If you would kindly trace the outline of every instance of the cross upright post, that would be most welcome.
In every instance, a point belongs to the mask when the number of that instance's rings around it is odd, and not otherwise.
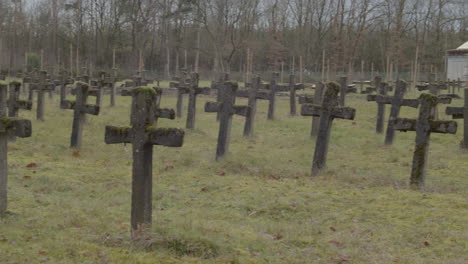
[[[453,120],[454,119],[463,119],[463,125],[464,131],[463,140],[461,145],[463,149],[468,149],[468,88],[464,88],[464,106],[462,107],[447,107],[446,110],[446,114],[448,115],[452,115]]]
[[[7,117],[7,83],[1,81],[0,86],[0,216],[2,216],[6,213],[7,209],[7,192],[8,170],[7,157],[8,153],[8,149],[7,145],[8,141],[8,134],[24,138],[31,136],[32,130],[31,122],[29,120],[25,120]]]
[[[74,110],[72,132],[71,136],[70,147],[73,148],[80,149],[82,144],[82,138],[83,130],[86,118],[86,114],[97,115],[99,114],[100,108],[98,105],[87,104],[87,100],[89,95],[89,85],[83,82],[79,82],[76,84],[76,88],[74,92],[76,95],[76,100],[74,101],[65,100],[61,102],[61,109],[70,109]]]
[[[225,82],[221,90],[222,94],[222,102],[207,102],[205,105],[205,112],[216,113],[220,113],[220,126],[219,130],[217,147],[216,156],[216,160],[221,159],[228,151],[232,122],[232,116],[235,114],[247,117],[251,108],[248,106],[235,106],[236,92],[238,88],[238,84],[231,82]]]
[[[420,97],[420,106],[418,119],[397,118],[394,122],[394,129],[405,132],[408,131],[416,131],[416,144],[413,156],[413,161],[410,182],[411,187],[417,189],[422,189],[424,186],[426,175],[427,159],[429,151],[429,142],[431,133],[455,134],[457,130],[457,123],[454,121],[438,121],[434,120],[434,109],[438,104],[440,99],[436,96],[424,93]]]
[[[338,92],[342,91],[339,84],[331,82],[327,84],[327,88],[324,95],[322,105],[308,104],[303,104],[301,110],[301,116],[316,116],[320,117],[320,122],[318,134],[316,141],[315,151],[313,160],[312,171],[312,176],[318,175],[323,168],[325,168],[327,156],[332,123],[335,118],[350,120],[354,120],[356,110],[352,108],[339,106]]]
[[[156,123],[158,116],[158,111],[157,102],[159,102],[158,95],[155,89],[148,87],[139,87],[130,91],[132,95],[131,127],[124,127],[106,126],[105,133],[105,144],[132,143],[133,154],[131,218],[131,230],[132,238],[137,238],[149,230],[152,222],[152,189],[153,185],[152,176],[153,150],[153,145],[160,145],[168,147],[182,147],[184,138],[184,132],[182,129],[170,128],[157,128]]]

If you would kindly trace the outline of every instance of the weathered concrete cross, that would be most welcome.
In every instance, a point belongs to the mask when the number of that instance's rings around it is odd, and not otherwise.
[[[8,141],[8,135],[11,134],[23,138],[31,136],[32,130],[31,122],[29,120],[25,120],[7,117],[7,89],[8,85],[5,83],[0,83],[0,216],[5,215],[7,208],[7,186],[8,172],[7,155],[8,149],[7,145]]]
[[[36,116],[37,120],[42,121],[44,121],[44,111],[45,103],[44,92],[47,91],[51,91],[55,89],[55,84],[46,79],[47,77],[47,72],[44,71],[40,71],[38,79],[32,81],[35,82],[30,84],[30,101],[32,96],[31,96],[33,91],[37,91],[37,109]]]
[[[406,82],[399,80],[396,84],[395,92],[393,97],[389,96],[375,95],[375,102],[382,104],[390,104],[391,106],[390,114],[388,122],[386,134],[385,139],[385,144],[390,145],[393,143],[395,135],[394,121],[399,117],[400,110],[402,106],[405,106],[414,108],[418,108],[420,100],[418,99],[404,99],[404,95],[406,91]]]
[[[252,83],[248,90],[236,90],[236,96],[243,98],[248,98],[248,106],[250,107],[250,111],[247,113],[246,120],[244,127],[243,135],[246,137],[253,135],[256,110],[257,99],[264,100],[269,100],[270,96],[268,90],[259,90],[260,85],[261,81],[260,77],[256,76],[258,77],[253,78]]]
[[[66,100],[67,92],[67,85],[70,85],[74,83],[74,81],[70,76],[70,74],[66,71],[62,71],[58,79],[55,84],[60,86],[60,102]]]
[[[457,130],[457,123],[454,121],[438,121],[434,120],[434,109],[437,105],[439,101],[439,97],[426,93],[420,95],[420,110],[418,120],[414,119],[398,118],[394,120],[394,129],[405,132],[408,131],[416,131],[416,144],[414,154],[410,182],[411,188],[423,188],[426,176],[427,159],[429,151],[429,142],[431,133],[455,134]]]
[[[74,101],[65,100],[61,102],[61,109],[70,109],[74,110],[72,131],[70,147],[80,149],[82,144],[82,137],[86,114],[97,115],[99,114],[100,108],[98,105],[87,104],[87,100],[89,95],[89,84],[82,82],[77,82],[74,92],[76,95],[76,100]]]
[[[184,130],[173,128],[155,128],[158,117],[158,111],[157,102],[159,102],[158,95],[154,88],[147,87],[139,87],[131,90],[133,98],[131,117],[131,127],[124,127],[106,126],[105,135],[105,144],[131,143],[133,150],[133,168],[132,191],[131,222],[132,238],[144,232],[151,226],[152,218],[152,186],[153,188],[152,178],[153,145],[160,145],[168,147],[179,147],[183,146]]]
[[[313,160],[312,173],[313,176],[317,175],[325,167],[326,163],[329,141],[333,119],[337,118],[341,119],[354,120],[356,110],[348,107],[339,107],[338,93],[340,92],[340,85],[332,82],[327,84],[327,88],[324,95],[322,105],[306,104],[302,104],[301,115],[304,116],[316,116],[320,117],[320,122],[318,134],[316,141],[315,151]]]
[[[216,156],[216,160],[221,159],[228,151],[232,122],[232,116],[235,114],[243,116],[248,116],[251,109],[249,106],[235,106],[236,92],[238,88],[237,83],[231,82],[225,82],[224,84],[218,92],[222,92],[222,102],[207,102],[205,105],[205,112],[218,113],[220,114],[220,124],[217,147]]]
[[[464,119],[463,125],[464,129],[464,132],[462,144],[462,148],[467,149],[468,149],[468,88],[467,88],[465,89],[464,90],[464,106],[462,107],[447,107],[446,110],[446,114],[448,115],[452,115],[453,119]]]
[[[299,90],[304,89],[304,85],[303,84],[299,84],[295,82],[295,75],[291,74],[289,78],[289,82],[288,86],[281,86],[277,85],[276,88],[276,92],[289,92],[290,106],[290,116],[295,116],[296,114],[296,91]]]

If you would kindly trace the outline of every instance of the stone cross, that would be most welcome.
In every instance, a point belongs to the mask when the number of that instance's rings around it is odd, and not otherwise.
[[[463,123],[464,131],[463,139],[462,144],[462,148],[467,149],[468,149],[468,90],[466,87],[464,90],[464,106],[462,107],[447,107],[446,112],[447,115],[452,115],[453,119],[464,119]]]
[[[340,91],[340,85],[332,82],[327,84],[327,88],[325,92],[321,106],[313,104],[302,104],[301,116],[316,116],[320,117],[320,121],[318,135],[316,141],[315,151],[313,161],[312,172],[312,176],[316,175],[325,167],[326,163],[329,141],[333,119],[337,118],[341,119],[354,120],[356,110],[352,108],[339,106],[339,101],[338,94]]]
[[[457,130],[457,123],[454,121],[438,121],[434,120],[434,109],[437,105],[439,101],[439,98],[433,95],[424,93],[420,97],[420,107],[418,119],[398,118],[394,120],[394,129],[405,132],[408,131],[416,131],[416,144],[414,154],[410,182],[412,188],[420,189],[424,187],[426,175],[427,159],[429,151],[429,142],[431,133],[455,134]]]
[[[224,85],[224,83],[228,81],[230,77],[230,74],[228,73],[223,73],[220,77],[218,82],[214,82],[211,84],[211,88],[217,90],[217,102],[220,103],[222,102],[222,91],[221,93],[222,88]],[[216,118],[218,122],[221,114],[219,113],[218,112]]]
[[[30,99],[32,99],[31,97],[33,90],[37,91],[37,109],[36,116],[37,120],[42,121],[44,121],[44,111],[45,103],[44,92],[46,91],[50,91],[56,88],[54,83],[50,83],[46,78],[47,78],[47,72],[43,71],[39,72],[39,77],[36,81],[35,79],[36,82],[31,84],[30,87]]]
[[[7,207],[7,184],[8,172],[7,155],[8,149],[7,145],[8,141],[8,134],[24,138],[31,136],[32,130],[31,122],[29,120],[25,120],[7,117],[7,85],[4,81],[0,85],[0,216],[2,216],[6,213]]]
[[[85,123],[85,118],[86,114],[97,115],[99,114],[100,108],[98,105],[87,104],[89,93],[89,84],[82,82],[76,82],[76,88],[74,92],[76,95],[76,100],[74,101],[65,100],[61,102],[61,109],[70,109],[74,110],[72,131],[71,138],[71,142],[70,147],[78,149],[81,148],[82,142],[82,138],[83,130]]]
[[[439,96],[440,95],[440,91],[443,90],[447,89],[447,86],[443,84],[439,84],[434,82],[434,78],[435,78],[434,74],[430,74],[429,77],[429,82],[428,84],[418,85],[415,87],[420,91],[429,91],[429,93],[435,96]],[[433,113],[434,120],[437,120],[439,115],[437,105],[432,109]]]
[[[258,77],[253,78],[252,82],[248,90],[236,90],[236,96],[243,98],[248,98],[248,106],[250,107],[250,111],[247,114],[243,134],[246,137],[253,135],[256,110],[257,99],[264,100],[269,100],[270,96],[268,90],[259,90],[260,85],[261,81],[260,77],[256,76]]]
[[[156,124],[158,117],[158,111],[157,102],[159,102],[157,93],[154,88],[146,87],[139,87],[131,90],[133,99],[131,115],[131,127],[124,127],[106,126],[105,131],[105,144],[132,143],[133,154],[131,220],[132,237],[134,238],[148,230],[152,222],[152,190],[153,184],[152,179],[153,145],[160,145],[168,147],[179,147],[183,146],[184,130],[173,128],[157,128]]]
[[[186,88],[189,95],[188,108],[186,124],[186,128],[189,129],[194,129],[195,127],[196,105],[197,96],[200,94],[209,95],[212,89],[208,88],[202,88],[198,87],[199,79],[199,74],[197,73],[192,73],[192,75],[190,79],[190,85]]]
[[[382,83],[381,80],[382,80],[380,76],[376,76],[375,78],[375,82],[377,89],[377,95],[368,95],[367,97],[367,101],[376,101],[378,107],[377,111],[376,128],[376,133],[380,134],[383,133],[384,128],[385,114],[385,105],[383,102],[379,101],[376,100],[377,96],[379,96],[379,98],[385,97],[387,94],[387,87],[388,87],[387,83]]]
[[[220,91],[217,91],[222,93],[222,102],[207,102],[205,105],[205,112],[219,113],[220,117],[220,126],[219,130],[217,147],[216,156],[216,160],[221,159],[228,151],[232,122],[232,116],[235,114],[243,116],[248,116],[251,109],[249,106],[235,106],[236,91],[238,87],[237,83],[231,82],[225,82]]]
[[[74,83],[74,80],[69,76],[68,72],[64,71],[63,71],[59,77],[59,80],[55,84],[60,86],[60,102],[66,100],[67,90],[67,85],[70,85]]]
[[[390,145],[393,143],[395,134],[394,124],[394,120],[396,120],[399,116],[400,110],[402,106],[405,106],[414,108],[418,108],[419,104],[419,99],[404,99],[404,95],[406,91],[406,84],[404,81],[398,80],[396,84],[396,87],[394,95],[395,96],[371,95],[367,96],[369,101],[369,97],[375,97],[370,100],[378,102],[377,103],[381,104],[390,104],[391,106],[390,114],[387,127],[385,139],[385,144]]]
[[[183,107],[183,98],[184,94],[188,94],[189,92],[187,88],[189,85],[190,87],[191,80],[187,79],[187,73],[186,71],[182,71],[182,78],[175,86],[177,89],[177,94],[176,111],[176,115],[179,119],[180,118],[182,117]]]

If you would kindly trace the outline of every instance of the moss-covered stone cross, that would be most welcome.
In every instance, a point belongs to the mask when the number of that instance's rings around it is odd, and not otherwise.
[[[410,182],[411,188],[423,188],[424,186],[426,175],[427,160],[429,149],[430,133],[455,134],[457,130],[457,123],[454,121],[438,121],[434,120],[434,109],[438,104],[440,99],[436,96],[424,93],[420,95],[420,107],[418,119],[397,118],[393,122],[394,129],[405,132],[408,131],[416,131],[416,144],[414,154]]]
[[[228,151],[232,122],[232,116],[235,114],[243,116],[248,116],[251,110],[250,106],[235,106],[236,92],[238,88],[238,84],[233,82],[226,82],[218,92],[222,92],[222,102],[207,102],[205,105],[205,112],[214,113],[219,113],[220,119],[219,118],[220,125],[217,144],[216,159],[217,160],[221,159]]]
[[[340,91],[340,85],[331,81],[327,86],[323,99],[322,105],[308,104],[303,104],[301,110],[301,116],[315,116],[320,117],[318,133],[316,140],[315,152],[313,158],[312,175],[315,176],[325,167],[326,163],[329,142],[332,123],[335,118],[350,120],[354,120],[356,110],[352,108],[338,106],[339,102],[338,95]]]
[[[82,142],[82,138],[83,130],[85,122],[86,114],[97,115],[99,114],[100,108],[98,105],[87,104],[89,93],[89,84],[82,82],[76,82],[76,88],[72,91],[76,96],[76,101],[65,100],[61,102],[61,109],[70,109],[74,110],[72,131],[70,145],[71,148],[81,148]]]
[[[152,223],[152,173],[153,151],[153,145],[160,145],[168,147],[180,147],[183,145],[184,133],[183,129],[169,128],[156,128],[155,125],[158,118],[157,114],[158,110],[157,102],[159,101],[157,92],[152,87],[139,87],[131,91],[133,98],[131,117],[131,127],[126,127],[106,126],[105,131],[105,144],[131,143],[133,150],[133,171],[132,190],[131,223],[132,237],[146,231]]]

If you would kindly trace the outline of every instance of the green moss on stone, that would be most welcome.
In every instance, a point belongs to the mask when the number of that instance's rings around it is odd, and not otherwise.
[[[426,101],[430,103],[431,106],[436,106],[438,103],[438,97],[427,93],[422,93],[424,94],[421,94],[419,99],[422,101]]]
[[[325,93],[325,97],[336,96],[339,92],[341,87],[340,84],[339,84],[335,82],[330,82],[327,84],[327,88]]]
[[[132,92],[134,95],[143,94],[147,96],[152,96],[156,95],[156,91],[151,87],[147,86],[141,86],[132,90]]]

